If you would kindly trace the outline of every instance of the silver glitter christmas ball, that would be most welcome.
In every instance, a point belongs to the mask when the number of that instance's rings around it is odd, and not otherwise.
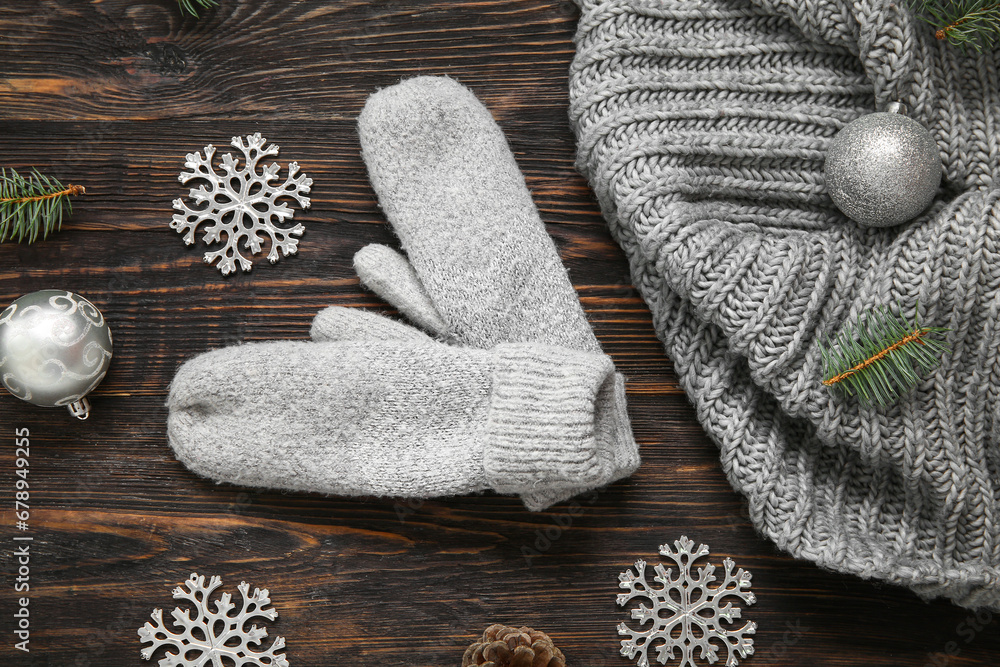
[[[938,189],[942,176],[942,165],[938,147],[928,131],[918,122],[898,112],[879,112],[860,117],[847,125],[833,138],[826,157],[825,168],[827,190],[837,207],[848,217],[862,225],[872,227],[889,227],[911,220],[928,207]]]
[[[111,361],[113,349],[111,332],[101,312],[87,300],[71,292],[55,290],[43,290],[20,297],[0,314],[0,380],[5,388],[16,397],[36,405],[48,407],[69,406],[71,414],[85,420],[89,414],[89,404],[85,397],[103,380]]]

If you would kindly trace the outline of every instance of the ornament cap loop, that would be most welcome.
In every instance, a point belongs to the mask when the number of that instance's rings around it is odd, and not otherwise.
[[[72,403],[67,407],[71,415],[81,420],[86,420],[89,416],[91,407],[89,401],[85,397]]]
[[[907,106],[897,100],[888,104],[885,110],[886,113],[899,114],[905,116],[908,112]]]

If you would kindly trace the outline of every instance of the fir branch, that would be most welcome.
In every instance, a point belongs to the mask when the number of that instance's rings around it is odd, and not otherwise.
[[[65,186],[56,179],[42,175],[35,169],[26,179],[14,170],[1,169],[0,174],[0,242],[8,240],[35,242],[39,235],[44,239],[52,232],[60,230],[64,215],[73,213],[69,197],[86,193],[83,186],[73,185]]]
[[[187,13],[196,18],[199,18],[198,8],[206,9],[218,6],[217,0],[177,0],[182,12],[183,13]]]
[[[994,0],[909,0],[911,7],[920,19],[935,27],[935,37],[963,50],[970,48],[978,52],[992,49],[1000,36],[1000,1]]]
[[[950,330],[945,328],[921,327],[915,315],[912,322],[892,313],[884,306],[860,315],[856,324],[848,323],[839,335],[820,347],[824,368],[823,384],[844,395],[856,397],[864,405],[888,405],[915,386],[924,374],[928,373],[938,366],[940,355],[951,349],[941,335]]]

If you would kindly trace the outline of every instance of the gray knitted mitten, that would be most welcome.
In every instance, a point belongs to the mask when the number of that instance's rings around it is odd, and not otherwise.
[[[504,135],[488,111],[469,90],[447,77],[416,77],[371,95],[359,118],[359,134],[369,176],[385,214],[399,236],[408,259],[386,246],[370,245],[355,256],[355,265],[362,282],[422,327],[447,342],[486,349],[501,343],[526,341],[558,345],[591,352],[601,351],[555,248],[541,220]],[[621,441],[606,441],[598,455],[605,470],[592,486],[560,490],[544,489],[524,499],[528,507],[540,507],[632,474],[639,464],[637,446],[628,427],[623,379],[618,375],[615,390],[599,409],[623,424]],[[314,328],[314,337],[324,338],[322,317]]]
[[[169,397],[168,437],[177,457],[193,471],[216,480],[251,486],[352,495],[423,497],[462,494],[490,489],[509,494],[592,483],[602,475],[601,462],[593,455],[605,441],[620,438],[622,424],[597,413],[598,397],[614,391],[614,365],[606,355],[537,344],[502,344],[486,350],[449,346],[427,338],[400,339],[407,334],[367,322],[384,340],[329,342],[270,342],[231,347],[203,354],[184,364],[176,375]],[[366,315],[346,317],[342,335],[351,336]]]
[[[704,427],[720,447],[723,467],[733,486],[746,495],[755,527],[790,553],[833,569],[906,585],[925,597],[945,596],[964,606],[1000,606],[1000,355],[1000,191],[996,187],[999,170],[1000,84],[996,52],[969,57],[935,39],[906,9],[907,3],[887,0],[582,0],[576,56],[570,76],[571,115],[579,141],[578,167],[590,178],[614,234],[629,256],[635,284],[649,304],[659,333]],[[945,170],[945,192],[920,219],[893,229],[862,229],[837,212],[824,188],[823,159],[831,138],[846,122],[897,99],[938,141]],[[934,374],[891,409],[863,408],[856,402],[833,397],[823,385],[819,343],[876,304],[898,304],[908,317],[919,307],[921,323],[950,328],[951,351]]]
[[[447,77],[416,77],[371,95],[358,119],[358,131],[369,177],[384,212],[399,237],[409,262],[385,246],[368,246],[354,260],[363,282],[405,312],[421,313],[413,319],[458,343],[486,349],[500,342],[533,341],[597,351],[601,348],[589,325],[553,243],[544,226],[501,129],[471,91]],[[414,294],[407,286],[423,287]]]
[[[398,175],[426,170],[437,175],[429,181],[407,179],[379,193],[386,208],[415,227],[411,247],[419,248],[414,265],[388,247],[370,246],[357,255],[359,274],[414,320],[448,344],[394,320],[355,309],[329,307],[314,319],[311,343],[281,342],[243,346],[207,353],[187,362],[176,375],[169,398],[168,436],[178,458],[194,471],[222,482],[342,494],[426,497],[485,490],[518,494],[532,511],[630,474],[639,462],[626,411],[623,381],[598,345],[502,136],[489,114],[467,90],[447,79],[422,78],[374,94],[361,118],[362,144],[368,146],[365,117],[382,116],[371,128],[381,148],[364,152],[377,187]],[[405,100],[410,126],[394,115],[398,100]],[[499,214],[501,204],[513,217]],[[403,128],[405,137],[391,135]]]

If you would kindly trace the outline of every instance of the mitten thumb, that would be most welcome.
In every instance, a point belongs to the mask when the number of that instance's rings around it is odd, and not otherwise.
[[[387,317],[360,309],[337,306],[331,306],[319,312],[313,320],[310,335],[312,340],[316,342],[359,341],[403,341],[415,343],[435,343],[434,339],[415,328]]]
[[[385,245],[371,244],[364,247],[355,254],[354,261],[355,269],[363,285],[380,296],[419,326],[435,335],[445,336],[448,326],[434,305],[409,261],[399,253]]]

